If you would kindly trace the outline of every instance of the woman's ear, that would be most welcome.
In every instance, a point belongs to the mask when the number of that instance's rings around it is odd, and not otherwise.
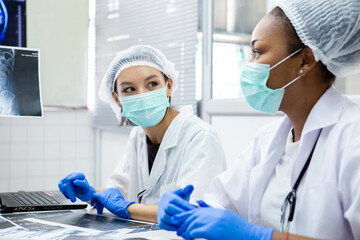
[[[118,106],[122,109],[122,107],[118,98],[115,92],[112,92],[112,96],[116,102]]]
[[[167,82],[167,90],[166,88],[167,97],[171,97],[172,95],[173,85],[173,81],[170,77]]]
[[[312,51],[309,47],[305,47],[301,52],[301,65],[298,74],[298,76],[304,77],[316,67],[317,63],[315,59],[314,55]]]

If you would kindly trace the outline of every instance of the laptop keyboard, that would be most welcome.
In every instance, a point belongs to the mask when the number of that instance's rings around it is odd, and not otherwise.
[[[43,192],[17,192],[15,193],[11,193],[10,196],[20,205],[49,205],[58,204],[60,203],[53,198],[47,195]]]

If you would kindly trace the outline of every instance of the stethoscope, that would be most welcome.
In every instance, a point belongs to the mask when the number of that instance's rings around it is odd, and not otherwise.
[[[138,204],[139,203],[141,203],[143,195],[145,194],[146,190],[145,188],[144,190],[140,191],[137,195]]]
[[[322,129],[320,129],[318,136],[310,154],[307,159],[307,160],[298,177],[292,189],[285,199],[281,209],[280,230],[282,232],[288,232],[289,230],[290,224],[293,219],[295,210],[296,200],[296,192],[299,185],[304,175],[308,168],[317,143],[321,133]],[[287,206],[290,205],[290,210],[288,218],[286,225],[285,224]]]

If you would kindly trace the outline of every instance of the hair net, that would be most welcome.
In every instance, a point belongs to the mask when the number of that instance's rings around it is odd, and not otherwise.
[[[179,73],[175,69],[175,65],[165,57],[163,53],[159,50],[151,46],[147,45],[138,45],[129,48],[120,52],[113,60],[110,65],[102,81],[99,90],[99,98],[103,101],[109,104],[115,113],[118,120],[121,121],[121,109],[116,103],[116,102],[112,96],[112,92],[114,91],[114,87],[115,81],[121,71],[127,68],[134,66],[149,66],[157,69],[167,76],[173,80],[173,93],[176,87],[176,84]]]
[[[278,0],[277,4],[284,12],[291,22],[302,42],[307,46],[311,48],[315,57],[316,61],[320,61],[327,66],[328,70],[338,77],[345,77],[360,72],[360,0]]]

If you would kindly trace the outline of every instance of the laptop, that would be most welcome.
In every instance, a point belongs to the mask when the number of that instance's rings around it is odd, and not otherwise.
[[[66,199],[60,191],[20,191],[18,192],[12,192],[0,193],[0,212],[3,213],[19,212],[32,211],[46,211],[53,210],[76,209],[81,209],[85,208],[89,205],[79,200],[73,203],[70,200]]]

